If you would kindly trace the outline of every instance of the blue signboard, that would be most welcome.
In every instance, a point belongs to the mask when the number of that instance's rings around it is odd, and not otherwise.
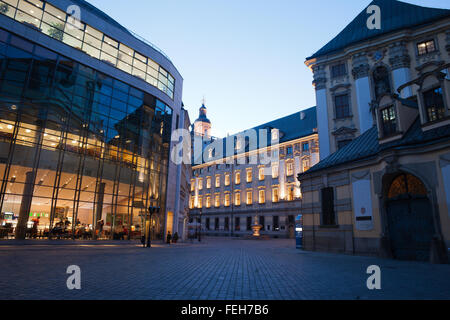
[[[295,224],[295,228],[296,244],[296,248],[298,249],[302,249],[303,247],[303,219],[302,214],[300,214],[296,217]]]

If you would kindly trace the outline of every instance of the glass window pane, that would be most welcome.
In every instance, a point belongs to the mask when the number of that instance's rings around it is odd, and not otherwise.
[[[95,58],[98,59],[100,58],[100,50],[97,49],[85,43],[83,45],[83,51]]]
[[[115,58],[117,58],[118,54],[118,50],[114,47],[109,45],[104,42],[102,47],[102,51],[105,52]]]
[[[128,64],[119,60],[117,64],[117,67],[122,70],[128,73],[131,73],[132,72],[132,68],[131,65]]]
[[[65,34],[63,40],[63,42],[75,48],[79,48],[81,51],[82,47],[82,41],[71,36],[67,34]]]
[[[98,49],[99,48],[100,48],[102,43],[101,40],[100,40],[96,38],[90,34],[86,33],[84,39],[84,43],[86,43]]]
[[[104,52],[102,52],[101,55],[101,60],[108,62],[114,65],[115,66],[117,62],[117,59],[116,58],[111,56]]]
[[[103,38],[103,33],[95,29],[88,25],[87,24],[85,32],[90,35],[100,40],[104,39]]]
[[[104,38],[104,43],[106,43],[114,48],[118,49],[118,42],[110,38],[105,35]]]
[[[14,18],[16,10],[15,7],[17,4],[17,0],[2,0],[4,1],[0,1],[0,5],[4,7],[4,9],[0,10],[0,14],[1,13],[12,18]]]

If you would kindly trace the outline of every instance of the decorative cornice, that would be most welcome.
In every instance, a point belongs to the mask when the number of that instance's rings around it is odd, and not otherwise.
[[[333,92],[341,88],[345,89],[349,89],[351,86],[351,84],[349,83],[341,83],[336,85],[331,88],[330,89],[331,92]]]
[[[352,74],[355,80],[365,77],[368,77],[370,68],[368,61],[367,55],[364,53],[358,53],[360,54],[355,54],[352,58],[352,64],[353,68],[352,70]]]
[[[389,57],[390,55],[389,63],[391,64],[392,70],[394,70],[402,68],[410,68],[411,62],[411,58],[409,55],[408,50],[404,41],[400,41],[394,43],[389,46]]]
[[[352,135],[358,130],[354,128],[344,127],[342,127],[332,132],[332,134],[336,136],[341,135],[346,135],[344,134]]]
[[[370,180],[370,170],[364,170],[366,171],[362,171],[356,172],[351,174],[351,181],[354,182],[361,180]]]

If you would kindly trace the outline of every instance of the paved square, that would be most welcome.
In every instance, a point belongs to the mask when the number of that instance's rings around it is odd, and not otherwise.
[[[169,245],[157,244],[155,248],[145,249],[135,243],[115,242],[93,244],[76,242],[70,246],[65,242],[54,241],[55,245],[50,245],[46,242],[35,242],[31,245],[20,245],[9,242],[0,242],[0,299],[185,299],[189,300],[204,299],[220,300],[237,299],[440,299],[450,299],[450,265],[434,265],[426,263],[385,260],[376,258],[301,251],[295,249],[294,240],[255,241],[215,238],[208,238],[201,243]],[[382,290],[368,290],[366,286],[367,277],[366,270],[369,265],[380,265]],[[78,265],[81,269],[81,290],[68,290],[66,286],[67,275],[66,270],[69,265]]]

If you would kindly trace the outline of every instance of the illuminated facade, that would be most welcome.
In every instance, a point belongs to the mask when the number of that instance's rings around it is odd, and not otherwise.
[[[279,139],[279,144],[264,147],[260,144],[254,149],[247,148],[244,152],[238,152],[230,159],[218,158],[206,145],[203,163],[192,167],[193,173],[191,181],[190,208],[190,219],[199,219],[201,209],[202,233],[209,235],[232,236],[246,236],[252,234],[251,227],[256,215],[263,226],[262,235],[274,237],[294,237],[294,219],[301,211],[302,197],[296,175],[307,170],[319,161],[319,155],[318,136],[316,132],[316,112],[315,107],[273,121],[252,129],[256,130],[267,130],[269,138]],[[263,153],[272,154],[278,160],[264,165],[259,161],[252,163],[251,158]],[[233,139],[237,136],[229,136],[223,140],[225,145],[227,139]],[[220,140],[212,138],[210,145]],[[239,142],[235,146],[239,149]]]
[[[180,209],[179,187],[183,171],[169,160],[171,131],[183,121],[181,105],[182,78],[170,60],[158,50],[141,40],[95,7],[82,0],[66,1],[6,0],[0,2],[0,205],[2,227],[8,235],[17,237],[54,235],[59,237],[112,239],[125,229],[130,238],[140,238],[151,224],[154,238],[178,230],[178,222],[174,218]],[[80,9],[81,21],[73,22],[65,12],[73,4]],[[150,224],[147,213],[148,206],[160,207]],[[33,231],[33,220],[38,220],[37,230]]]

